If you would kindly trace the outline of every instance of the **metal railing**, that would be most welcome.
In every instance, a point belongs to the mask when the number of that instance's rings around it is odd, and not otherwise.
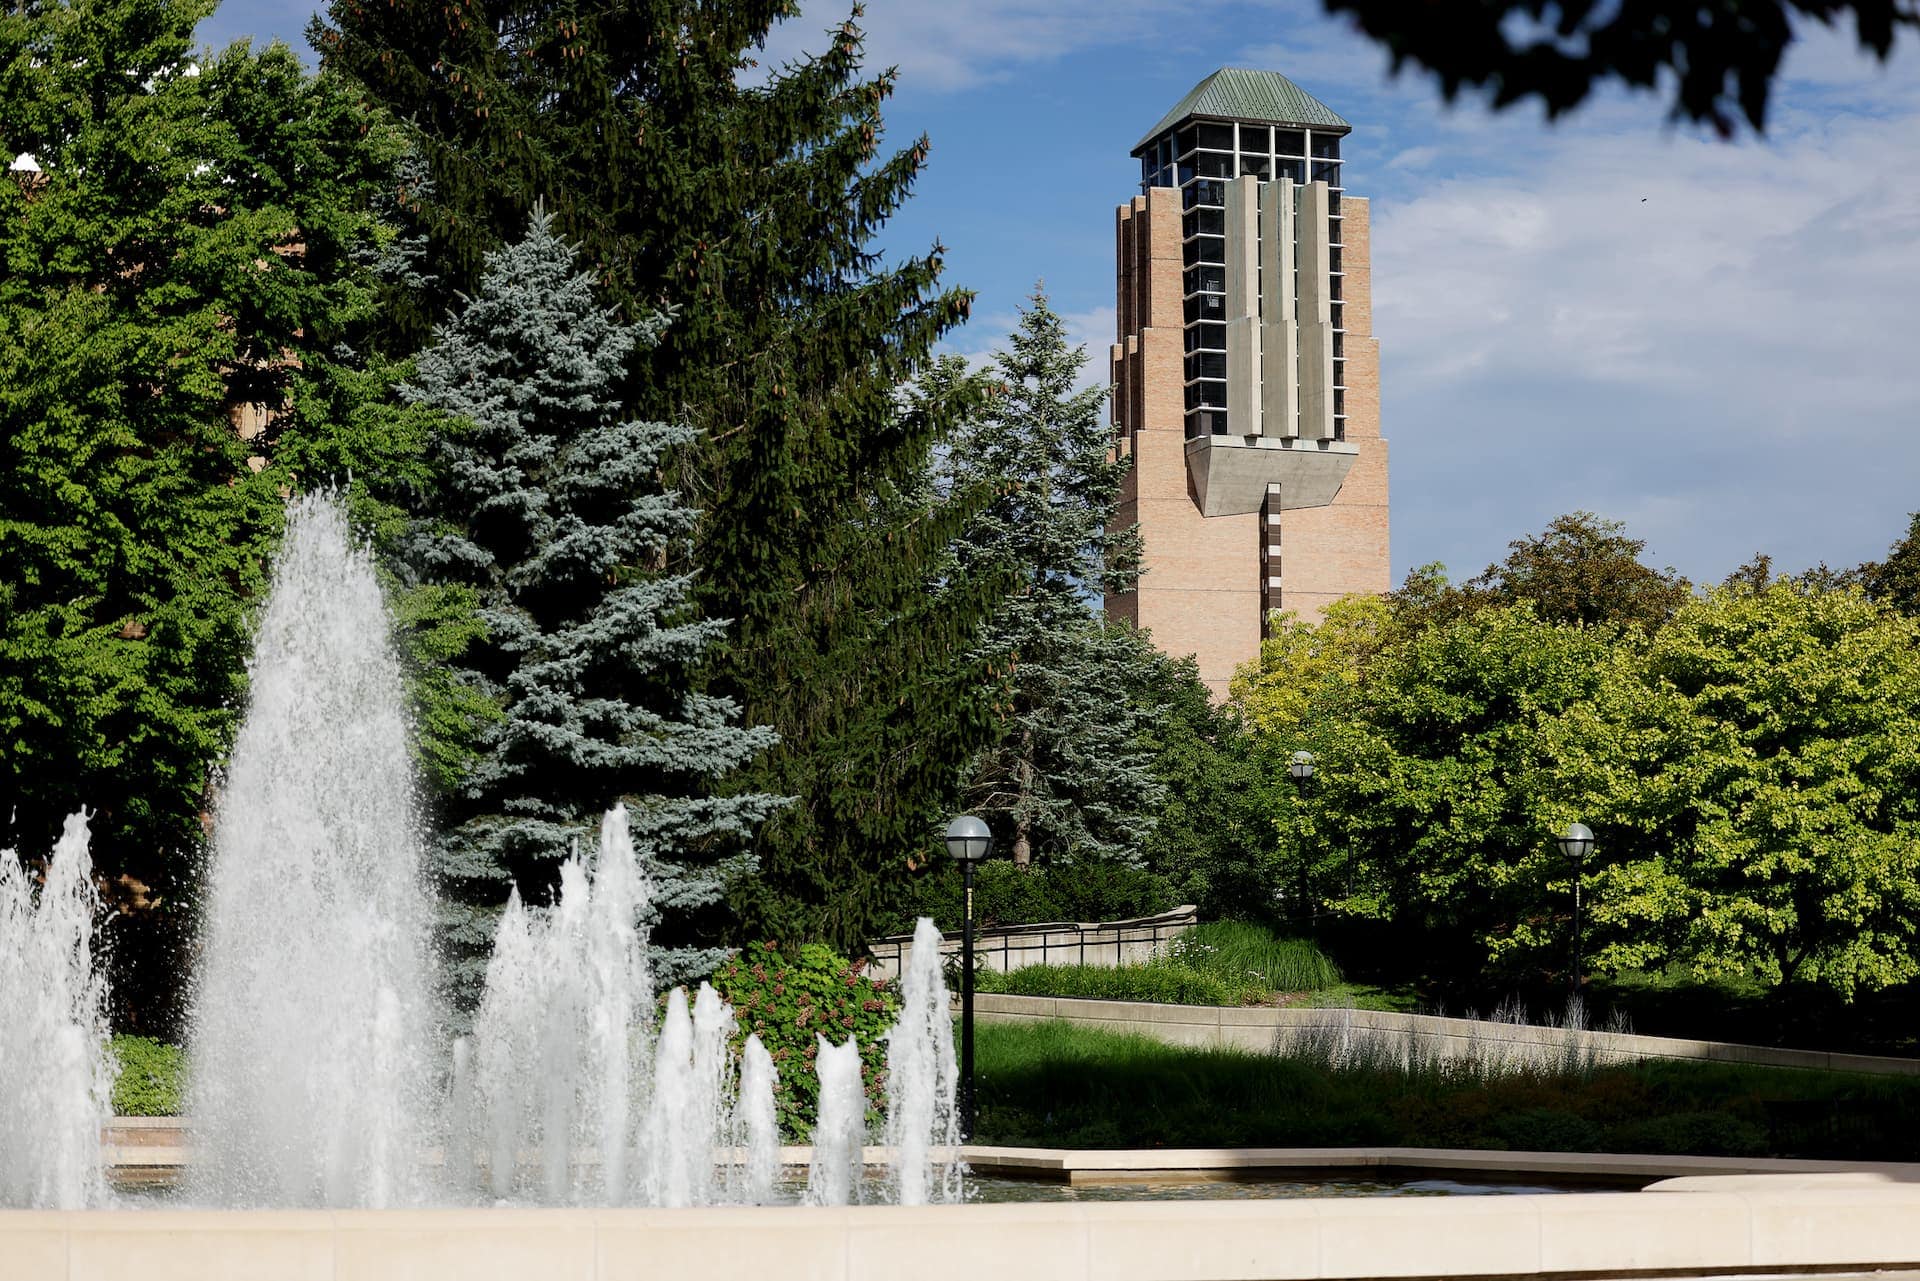
[[[1163,952],[1173,939],[1197,922],[1197,908],[1185,904],[1159,915],[1108,922],[1055,922],[1026,924],[975,931],[974,950],[978,966],[1003,973],[1038,964],[1074,964],[1107,967],[1142,962]],[[892,978],[902,974],[912,949],[912,934],[902,934],[871,941],[869,970],[875,977]],[[942,955],[958,954],[962,935],[955,931],[942,935]]]

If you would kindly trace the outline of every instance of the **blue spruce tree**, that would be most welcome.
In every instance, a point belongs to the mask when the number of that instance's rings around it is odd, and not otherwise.
[[[620,800],[630,806],[633,835],[657,861],[655,941],[681,944],[657,956],[665,977],[686,977],[712,965],[719,953],[691,945],[732,879],[753,870],[745,839],[782,801],[766,794],[721,795],[717,782],[774,743],[772,731],[742,727],[732,702],[700,693],[690,673],[725,632],[726,620],[698,618],[690,606],[692,578],[663,568],[681,562],[697,513],[661,482],[662,457],[694,435],[692,426],[622,420],[617,388],[635,346],[656,340],[665,317],[628,326],[602,305],[545,211],[536,210],[526,238],[489,256],[479,289],[437,331],[404,395],[450,416],[438,444],[441,484],[423,503],[406,558],[419,580],[468,584],[478,594],[486,635],[457,660],[461,676],[498,708],[461,783],[439,798],[436,861],[451,979],[458,994],[471,998],[511,882],[533,903],[548,895],[574,842],[589,842],[600,814]]]

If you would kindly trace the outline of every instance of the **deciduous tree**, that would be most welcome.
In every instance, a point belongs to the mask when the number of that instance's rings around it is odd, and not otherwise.
[[[394,431],[364,436],[331,415],[322,385],[352,361],[338,351],[375,318],[376,279],[367,264],[383,236],[369,200],[397,151],[392,134],[369,125],[335,79],[309,76],[288,47],[236,48],[200,64],[193,28],[212,6],[193,0],[53,0],[0,15],[0,192],[0,716],[0,787],[21,848],[44,848],[67,812],[93,807],[94,859],[117,896],[115,975],[123,1023],[165,1022],[189,884],[215,766],[242,701],[248,620],[281,519],[281,493],[338,477],[407,475],[420,441],[404,418]]]

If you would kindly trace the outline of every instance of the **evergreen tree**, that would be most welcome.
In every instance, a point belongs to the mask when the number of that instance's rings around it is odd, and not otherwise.
[[[1026,866],[1036,853],[1061,861],[1086,856],[1137,860],[1164,794],[1145,735],[1159,712],[1158,653],[1131,628],[1093,613],[1090,597],[1131,587],[1139,572],[1141,541],[1137,526],[1117,527],[1116,507],[1131,461],[1114,456],[1103,387],[1076,388],[1086,351],[1068,346],[1063,325],[1038,288],[1016,331],[987,374],[989,393],[979,411],[955,434],[942,466],[949,489],[968,476],[987,477],[998,495],[971,520],[953,551],[963,576],[1001,575],[1016,584],[984,627],[979,651],[1007,668],[998,739],[972,762],[967,775],[970,802],[1003,831],[1015,863]],[[964,377],[954,357],[923,385],[923,394],[940,395]]]
[[[435,187],[420,207],[446,288],[468,280],[482,251],[518,232],[537,197],[549,200],[559,231],[579,243],[606,296],[628,321],[676,305],[681,321],[634,355],[623,391],[628,412],[701,428],[675,464],[702,515],[690,549],[702,606],[735,621],[726,645],[711,652],[705,681],[780,740],[735,786],[797,798],[760,832],[761,874],[737,888],[747,929],[764,937],[813,937],[857,947],[900,897],[910,860],[928,847],[954,798],[957,773],[988,735],[984,672],[962,662],[994,584],[951,581],[933,598],[924,589],[971,501],[916,506],[902,498],[956,411],[945,400],[902,406],[895,390],[923,369],[939,336],[966,315],[968,296],[940,289],[941,251],[883,263],[872,240],[906,198],[928,155],[925,138],[883,157],[880,106],[895,84],[890,73],[862,80],[860,34],[850,21],[833,32],[827,50],[757,80],[747,70],[771,27],[794,10],[786,0],[710,5],[688,0],[617,0],[590,10],[558,0],[335,2],[313,37],[327,64],[356,78],[371,101],[412,123]]]
[[[477,594],[487,635],[457,660],[468,682],[494,699],[503,714],[481,733],[480,753],[446,812],[435,866],[443,886],[456,982],[471,995],[511,880],[536,902],[549,893],[573,841],[590,838],[600,814],[620,800],[630,805],[633,837],[657,859],[724,853],[716,863],[662,863],[655,906],[684,913],[711,906],[752,860],[738,849],[780,801],[766,794],[713,795],[714,784],[772,745],[770,731],[741,728],[732,702],[694,690],[690,676],[726,623],[693,615],[691,576],[659,569],[689,537],[696,514],[660,481],[663,456],[692,436],[691,425],[623,420],[615,390],[631,348],[658,335],[663,318],[626,326],[595,301],[593,283],[545,213],[537,211],[523,240],[489,256],[481,286],[421,355],[407,397],[465,421],[436,442],[443,483],[427,503],[410,558],[423,578],[468,584]],[[710,968],[715,952],[681,952],[670,978]]]
[[[199,64],[193,28],[212,6],[199,0],[49,0],[0,13],[0,283],[0,751],[0,813],[13,821],[0,843],[45,849],[66,813],[93,808],[93,856],[113,903],[111,959],[120,1026],[167,1031],[213,767],[225,749],[243,693],[247,613],[261,589],[287,489],[334,475],[406,476],[420,440],[401,431],[366,434],[334,417],[320,388],[343,368],[336,344],[354,341],[375,314],[375,288],[364,261],[383,235],[368,205],[398,146],[392,132],[369,124],[336,79],[310,76],[287,46],[236,47]]]
[[[1177,902],[1197,904],[1205,918],[1270,919],[1279,924],[1277,889],[1298,883],[1286,859],[1276,815],[1284,815],[1296,789],[1287,773],[1287,756],[1300,745],[1278,736],[1250,732],[1235,707],[1216,705],[1193,657],[1159,658],[1154,688],[1163,709],[1147,732],[1156,774],[1166,794],[1144,852],[1147,866],[1171,882]]]

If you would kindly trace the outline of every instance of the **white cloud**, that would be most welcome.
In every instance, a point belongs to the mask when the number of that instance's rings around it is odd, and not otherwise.
[[[1819,86],[1784,85],[1770,140],[1731,145],[1622,123],[1609,105],[1543,133],[1531,124],[1501,124],[1474,140],[1446,131],[1464,171],[1503,163],[1497,176],[1440,182],[1374,209],[1376,328],[1384,348],[1386,432],[1396,447],[1396,560],[1404,567],[1438,557],[1469,573],[1501,553],[1505,540],[1576,507],[1625,518],[1651,549],[1697,577],[1718,577],[1759,549],[1788,566],[1852,563],[1881,552],[1920,501],[1920,360],[1920,113],[1920,89],[1909,74],[1869,81],[1866,109]]]
[[[1022,68],[1043,64],[1086,49],[1137,44],[1157,34],[1165,18],[1182,7],[1168,0],[900,0],[878,0],[858,23],[865,36],[866,65],[871,68],[898,66],[906,83],[919,90],[953,91],[1005,79]],[[851,6],[812,0],[799,17],[783,23],[769,40],[767,62],[776,63],[825,46],[825,30],[838,27]]]
[[[1086,360],[1075,383],[1078,388],[1106,387],[1110,380],[1110,351],[1117,323],[1116,307],[1096,306],[1091,308],[1059,312],[1070,347],[1084,347]],[[967,325],[941,347],[941,352],[962,355],[978,368],[991,362],[994,354],[1007,346],[1008,338],[1021,322],[1018,313],[996,313],[973,317]]]
[[[1413,169],[1425,168],[1441,156],[1440,148],[1427,145],[1409,147],[1393,155],[1386,163],[1390,168]]]

